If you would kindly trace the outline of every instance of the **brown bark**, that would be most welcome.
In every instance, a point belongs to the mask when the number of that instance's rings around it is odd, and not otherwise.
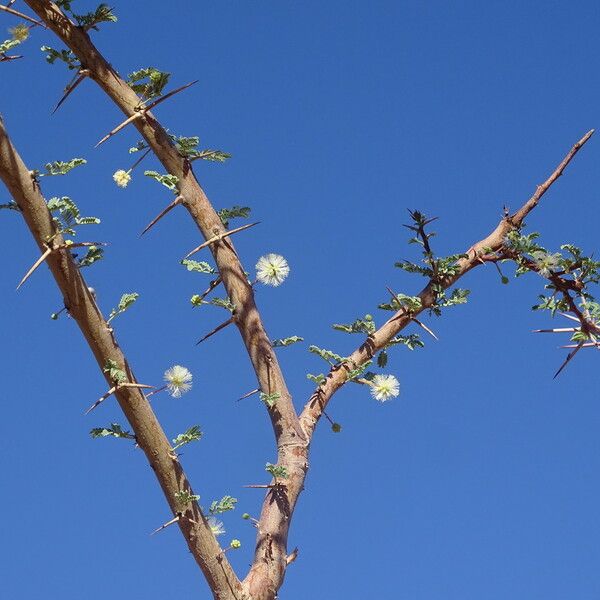
[[[0,177],[21,210],[23,217],[42,253],[48,248],[62,247],[48,254],[46,262],[64,298],[65,305],[82,332],[101,369],[111,360],[126,373],[128,382],[136,383],[133,372],[117,342],[113,332],[102,315],[61,235],[56,235],[56,229],[39,187],[9,139],[3,124],[0,119]],[[191,552],[204,574],[216,598],[223,600],[238,598],[241,584],[225,557],[200,508],[196,502],[183,506],[178,502],[177,493],[184,490],[192,494],[192,489],[180,463],[174,456],[171,446],[148,401],[140,389],[132,387],[117,387],[115,395],[136,436],[136,441],[145,454],[157,478],[173,514],[181,515],[178,524]],[[105,372],[108,387],[112,388],[114,383]]]

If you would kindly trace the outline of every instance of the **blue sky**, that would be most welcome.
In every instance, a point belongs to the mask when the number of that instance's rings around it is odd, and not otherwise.
[[[371,312],[380,324],[386,316],[375,307],[386,298],[386,286],[411,295],[422,282],[392,267],[395,261],[416,256],[406,240],[407,207],[437,216],[435,248],[440,255],[463,251],[494,228],[505,204],[516,210],[585,132],[598,124],[598,4],[591,2],[203,2],[144,2],[113,2],[119,23],[104,25],[93,40],[122,75],[151,64],[172,73],[172,87],[199,78],[199,84],[156,109],[163,124],[179,135],[200,135],[202,146],[226,150],[234,156],[227,164],[195,164],[196,173],[216,208],[245,204],[261,225],[236,237],[236,246],[248,271],[266,251],[285,254],[293,271],[283,287],[256,291],[270,336],[302,335],[307,343],[279,351],[297,407],[301,407],[313,389],[305,376],[326,366],[305,350],[312,343],[347,355],[360,341],[330,328]],[[301,555],[288,571],[282,599],[392,597],[415,600],[596,599],[600,593],[600,454],[597,355],[583,352],[554,382],[551,377],[563,358],[556,338],[533,335],[530,330],[552,324],[546,316],[530,312],[543,281],[533,275],[502,286],[492,266],[472,271],[460,284],[472,290],[470,302],[426,321],[441,339],[417,351],[393,350],[387,370],[401,380],[401,397],[381,406],[359,385],[341,390],[328,411],[344,428],[338,435],[321,425],[313,443],[310,471],[289,538]],[[123,420],[113,399],[85,418],[82,412],[105,391],[105,383],[72,321],[48,319],[62,302],[45,266],[17,293],[14,288],[38,253],[17,213],[0,214],[5,251],[0,256],[4,374],[0,428],[3,588],[8,598],[112,598],[209,597],[209,591],[175,527],[150,538],[148,533],[170,518],[166,504],[142,455],[123,440],[90,440],[89,428]],[[205,439],[186,449],[182,461],[204,505],[228,493],[239,499],[238,510],[225,516],[226,539],[239,538],[244,547],[230,557],[241,576],[251,559],[255,532],[240,514],[258,514],[262,493],[240,486],[265,481],[264,463],[275,459],[270,424],[258,399],[234,400],[256,385],[236,330],[228,329],[197,348],[195,342],[224,318],[217,308],[192,309],[188,297],[205,289],[207,280],[182,268],[178,260],[201,240],[185,210],[175,210],[142,240],[137,234],[170,200],[169,193],[137,171],[127,190],[117,189],[110,175],[133,162],[127,151],[139,138],[131,127],[95,151],[92,146],[121,119],[120,113],[92,82],[84,82],[54,117],[49,114],[70,76],[60,65],[48,66],[38,47],[58,44],[51,34],[35,29],[21,60],[2,64],[2,113],[13,140],[30,168],[82,155],[89,163],[66,177],[42,181],[45,195],[72,195],[82,210],[103,220],[88,236],[111,242],[105,260],[85,273],[106,315],[124,292],[140,292],[136,306],[115,321],[115,332],[141,381],[158,385],[166,368],[178,362],[194,371],[194,390],[179,400],[157,395],[153,403],[169,437],[198,422]],[[548,249],[570,241],[596,254],[600,144],[593,138],[528,220],[529,230],[540,231]],[[18,21],[2,14],[0,26],[7,29]],[[82,12],[93,3],[77,0]],[[150,159],[144,168],[161,168]]]

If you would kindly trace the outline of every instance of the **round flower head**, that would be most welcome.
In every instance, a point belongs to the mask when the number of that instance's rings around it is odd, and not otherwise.
[[[538,269],[538,273],[543,277],[548,278],[554,270],[558,268],[560,264],[561,256],[559,253],[551,254],[541,251],[535,251],[531,254]]]
[[[225,530],[222,522],[216,519],[216,518],[212,516],[208,518],[208,524],[211,529],[212,533],[217,536],[224,534]]]
[[[192,385],[192,373],[186,368],[179,365],[175,365],[167,370],[164,375],[164,379],[167,384],[166,386],[171,396],[177,398],[191,389]]]
[[[128,185],[131,179],[130,171],[121,170],[117,170],[113,175],[113,179],[118,186],[124,188]]]
[[[379,401],[384,402],[393,397],[397,397],[399,394],[399,383],[394,375],[375,375],[370,382],[371,388],[371,394],[373,398]]]
[[[287,277],[290,271],[289,265],[284,257],[278,254],[270,253],[260,258],[256,264],[257,274],[257,279],[262,283],[266,285],[277,286],[281,284]]]

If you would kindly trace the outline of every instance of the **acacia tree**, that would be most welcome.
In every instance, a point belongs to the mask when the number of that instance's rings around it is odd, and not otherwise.
[[[55,110],[88,78],[98,85],[125,115],[125,119],[97,143],[102,144],[128,126],[135,127],[143,139],[130,151],[139,156],[130,169],[115,172],[115,183],[126,188],[132,173],[150,153],[155,155],[165,172],[145,171],[175,197],[144,230],[145,234],[176,206],[184,206],[204,240],[181,261],[187,269],[211,276],[205,292],[192,297],[192,305],[212,304],[225,309],[228,318],[200,339],[203,343],[229,325],[237,327],[256,376],[257,386],[247,395],[258,394],[272,424],[277,460],[265,467],[272,481],[254,486],[265,490],[262,512],[256,519],[245,515],[256,527],[256,545],[251,568],[242,578],[234,572],[226,553],[241,546],[236,538],[223,548],[217,539],[221,528],[214,516],[234,508],[237,500],[228,494],[205,510],[184,471],[178,449],[201,438],[199,426],[193,426],[169,441],[151,406],[150,396],[166,388],[175,396],[190,388],[191,373],[177,364],[165,373],[165,386],[159,389],[137,381],[133,369],[118,344],[112,320],[135,303],[137,293],[126,293],[108,317],[104,317],[82,271],[102,259],[104,243],[97,241],[76,241],[75,234],[100,221],[95,217],[83,217],[75,203],[67,196],[46,199],[43,194],[43,177],[65,174],[85,162],[82,158],[48,163],[43,171],[33,169],[10,140],[5,124],[0,122],[0,176],[13,200],[2,206],[21,214],[41,253],[18,285],[22,286],[42,263],[48,266],[63,297],[64,311],[77,323],[107,382],[107,392],[87,409],[91,412],[114,395],[132,429],[116,423],[91,430],[94,437],[128,438],[145,453],[173,515],[157,531],[176,524],[216,598],[259,600],[275,598],[298,552],[288,547],[288,534],[294,510],[307,475],[311,442],[321,417],[328,419],[334,432],[341,429],[326,413],[331,398],[348,383],[363,385],[376,400],[385,401],[398,395],[398,380],[385,372],[391,347],[423,345],[418,335],[401,333],[409,324],[416,324],[425,335],[436,336],[422,320],[421,313],[440,315],[443,309],[467,301],[468,290],[456,287],[457,281],[477,266],[492,263],[505,283],[509,281],[499,265],[513,262],[517,275],[533,272],[547,280],[536,309],[565,315],[571,326],[546,331],[570,333],[569,353],[557,371],[557,375],[581,349],[600,347],[600,308],[589,288],[600,280],[600,264],[571,244],[561,245],[561,252],[551,253],[538,243],[536,233],[522,233],[525,219],[592,135],[593,129],[576,142],[547,179],[517,211],[506,211],[493,231],[461,253],[437,257],[431,243],[433,219],[416,210],[410,211],[410,242],[421,248],[420,262],[402,261],[395,266],[425,278],[425,286],[414,296],[388,288],[388,297],[379,307],[392,315],[379,326],[370,314],[334,328],[362,338],[348,357],[311,345],[309,350],[327,362],[325,374],[309,375],[315,386],[310,398],[293,402],[275,348],[303,341],[298,335],[273,341],[268,336],[253,294],[256,284],[280,285],[290,272],[286,260],[278,254],[267,254],[258,261],[256,279],[248,275],[232,239],[257,223],[233,227],[231,220],[250,216],[247,206],[216,211],[194,175],[193,164],[196,160],[226,161],[227,153],[199,148],[198,138],[171,135],[154,114],[152,109],[190,87],[194,82],[169,90],[169,75],[153,67],[142,68],[125,78],[107,61],[91,40],[99,25],[117,20],[112,9],[103,3],[87,14],[78,14],[70,1],[24,0],[36,17],[26,15],[9,4],[0,9],[26,22],[13,28],[11,37],[0,46],[0,57],[4,62],[21,58],[14,50],[37,28],[46,28],[58,38],[61,47],[43,46],[48,63],[64,63],[74,76]],[[202,250],[212,254],[213,264],[189,258]]]

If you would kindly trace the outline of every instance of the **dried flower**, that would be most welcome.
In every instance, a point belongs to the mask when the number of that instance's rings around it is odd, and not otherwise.
[[[29,36],[30,31],[28,26],[24,24],[19,24],[8,30],[14,40],[21,42],[25,41]]]

